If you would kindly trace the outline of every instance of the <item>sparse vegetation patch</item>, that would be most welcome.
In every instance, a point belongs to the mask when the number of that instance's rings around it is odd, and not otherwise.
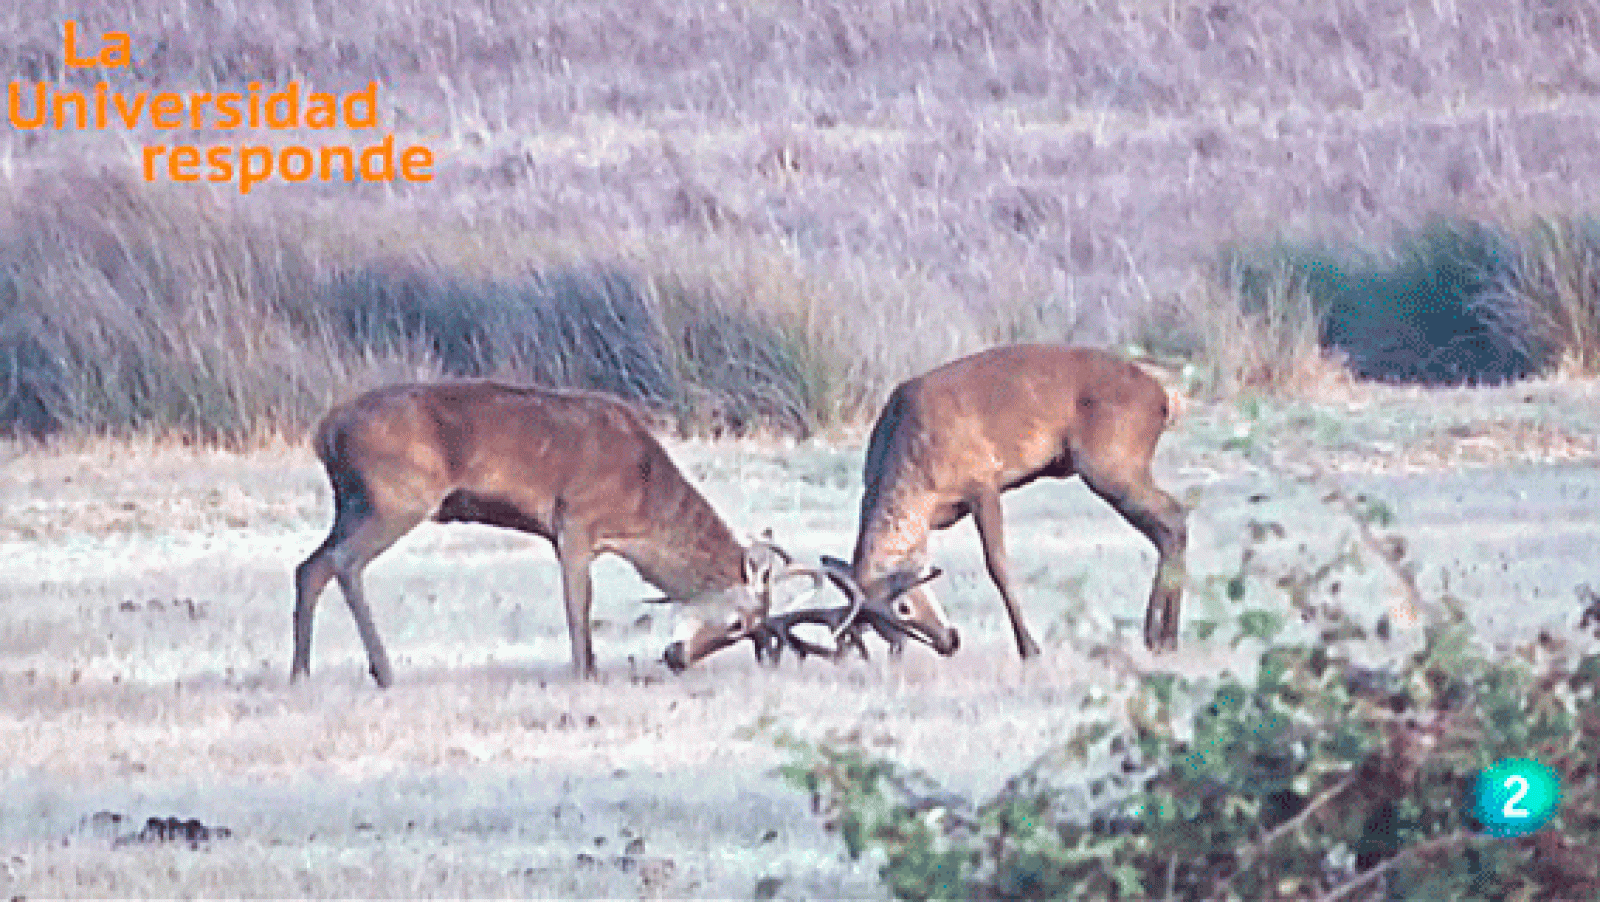
[[[784,736],[792,757],[783,772],[806,793],[853,857],[873,855],[886,886],[899,898],[1183,899],[1590,898],[1600,891],[1600,871],[1591,852],[1600,838],[1600,721],[1594,713],[1600,686],[1600,658],[1545,634],[1507,650],[1489,651],[1475,638],[1459,598],[1430,598],[1420,647],[1403,651],[1387,641],[1390,623],[1365,624],[1344,606],[1340,583],[1366,560],[1382,564],[1411,595],[1418,592],[1403,541],[1381,529],[1391,515],[1388,506],[1335,493],[1329,500],[1356,519],[1358,537],[1329,560],[1268,564],[1273,546],[1301,540],[1276,523],[1252,524],[1237,574],[1218,576],[1210,585],[1244,607],[1233,624],[1235,646],[1260,647],[1252,667],[1200,679],[1157,670],[1129,670],[1129,686],[1085,700],[1091,716],[1068,743],[1047,751],[982,802],[945,790],[933,776],[906,768],[847,737],[817,743]],[[1474,818],[1475,775],[1501,760],[1534,758],[1554,770],[1563,787],[1559,812],[1548,827],[1527,837],[1501,839]],[[1302,625],[1290,630],[1285,611]]]

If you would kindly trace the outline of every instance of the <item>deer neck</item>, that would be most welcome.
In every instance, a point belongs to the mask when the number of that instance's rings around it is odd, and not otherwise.
[[[855,578],[864,585],[897,571],[905,569],[918,569],[925,561],[933,504],[932,496],[924,493],[898,492],[864,499],[861,521],[852,563]]]
[[[915,410],[902,389],[897,389],[889,398],[868,442],[857,544],[851,566],[857,581],[864,586],[900,569],[919,569],[926,559],[926,548],[936,500],[924,466],[930,455],[926,431],[920,428]]]
[[[745,551],[727,526],[703,498],[686,492],[682,505],[651,518],[648,531],[617,543],[617,552],[634,566],[643,578],[674,600],[686,601],[743,583]]]

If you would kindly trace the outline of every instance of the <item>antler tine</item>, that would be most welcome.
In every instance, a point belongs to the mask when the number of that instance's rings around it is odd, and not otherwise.
[[[855,612],[848,606],[826,609],[807,609],[770,616],[764,623],[765,629],[781,643],[787,643],[802,658],[812,655],[837,661],[847,644],[854,646],[866,656],[864,645],[850,624]],[[793,628],[799,623],[817,623],[828,627],[835,636],[848,636],[848,642],[837,640],[835,649],[829,649],[794,635]],[[772,656],[777,662],[777,653]]]
[[[813,594],[821,588],[825,578],[825,574],[815,567],[799,566],[790,565],[778,577],[779,581],[799,577],[809,577],[812,581],[813,587],[809,592]]]
[[[848,613],[836,623],[829,624],[833,632],[832,638],[836,645],[845,631],[854,628],[855,623],[866,602],[864,594],[849,575],[830,567],[790,567],[784,574],[784,578],[796,576],[809,576],[813,581],[813,588],[805,598],[819,590],[824,580],[831,582],[841,590],[849,600]],[[830,621],[837,617],[841,609],[828,609]]]
[[[839,625],[834,628],[833,639],[835,646],[839,645],[841,636],[846,630],[850,630],[858,645],[865,655],[865,647],[861,645],[855,624],[866,603],[865,594],[850,576],[834,568],[826,568],[825,572],[829,580],[835,584],[850,600],[849,613]]]
[[[793,556],[776,542],[771,528],[767,528],[758,536],[752,537],[748,543],[748,549],[770,553],[787,566],[793,564]]]

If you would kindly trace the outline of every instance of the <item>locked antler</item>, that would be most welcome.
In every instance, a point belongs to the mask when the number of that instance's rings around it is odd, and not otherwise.
[[[847,648],[854,648],[864,660],[870,658],[860,632],[864,626],[870,626],[894,646],[899,644],[899,631],[893,622],[868,602],[863,592],[848,573],[839,568],[830,566],[822,568],[793,568],[787,575],[808,575],[818,582],[824,577],[840,589],[850,601],[847,605],[831,608],[809,608],[768,616],[760,629],[751,634],[759,661],[770,657],[773,664],[777,663],[785,646],[792,647],[801,660],[810,655],[837,661],[842,658]],[[795,635],[793,630],[799,624],[819,624],[830,629],[834,646],[830,649]]]
[[[841,658],[846,648],[855,648],[865,660],[869,656],[859,633],[860,624],[855,621],[859,611],[850,605],[833,608],[806,609],[772,616],[767,619],[761,630],[751,636],[757,643],[757,659],[769,656],[773,664],[777,663],[785,646],[792,648],[801,660],[812,655],[836,661]],[[794,635],[793,629],[804,622],[826,626],[833,633],[835,646],[831,649]]]

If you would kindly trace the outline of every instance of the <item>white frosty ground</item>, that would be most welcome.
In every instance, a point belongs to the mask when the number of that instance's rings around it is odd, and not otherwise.
[[[947,570],[941,594],[963,631],[963,651],[947,661],[915,648],[901,661],[757,668],[746,645],[676,678],[656,661],[673,628],[667,611],[637,603],[651,592],[618,561],[596,566],[596,683],[572,681],[553,554],[544,542],[478,527],[423,526],[368,568],[369,593],[399,684],[382,693],[365,677],[362,651],[336,588],[324,594],[317,621],[311,681],[287,686],[292,569],[324,536],[331,508],[322,474],[303,447],[242,457],[114,446],[67,453],[7,450],[0,519],[0,891],[33,897],[111,895],[749,897],[764,877],[782,898],[882,896],[872,861],[851,862],[808,809],[808,800],[776,778],[778,730],[813,739],[850,735],[965,792],[985,793],[1073,731],[1091,688],[1115,689],[1117,679],[1086,653],[1109,642],[1134,654],[1155,553],[1078,483],[1041,483],[1006,496],[1008,534],[1028,620],[1046,648],[1042,662],[1021,666],[968,524],[935,537],[934,556]],[[1575,584],[1593,581],[1600,475],[1591,455],[1544,463],[1514,454],[1498,468],[1387,474],[1369,465],[1373,424],[1354,417],[1344,439],[1320,439],[1330,469],[1394,505],[1429,589],[1448,581],[1492,639],[1572,626]],[[798,554],[849,554],[859,487],[860,448],[686,445],[672,451],[737,530],[771,528]],[[1317,502],[1317,491],[1221,448],[1239,425],[1221,415],[1181,424],[1158,461],[1158,479],[1193,500],[1191,569],[1197,583],[1235,567],[1246,522],[1271,518],[1326,545],[1344,530]],[[149,817],[171,815],[229,827],[233,836],[201,846],[114,844]],[[1502,421],[1476,405],[1451,414],[1434,398],[1422,410],[1438,425],[1395,446],[1444,449],[1460,419]],[[1382,572],[1372,567],[1345,590],[1353,607],[1373,615],[1395,600]],[[1242,658],[1189,636],[1173,664],[1197,673]],[[1269,428],[1263,438],[1284,460],[1305,461],[1304,430]],[[1185,611],[1185,623],[1225,613],[1198,585]]]

